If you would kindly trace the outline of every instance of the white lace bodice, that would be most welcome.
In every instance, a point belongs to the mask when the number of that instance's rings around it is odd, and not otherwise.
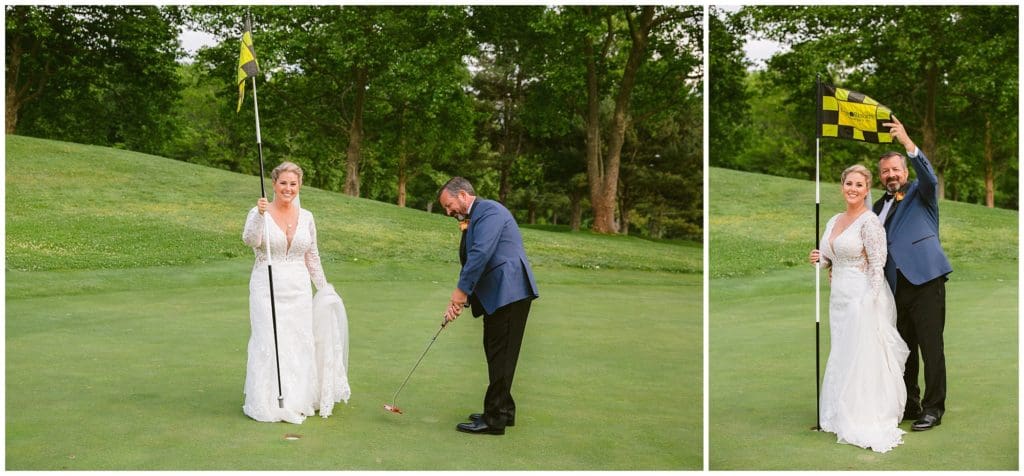
[[[885,230],[875,214],[869,210],[861,214],[857,219],[838,235],[832,238],[832,233],[840,214],[835,215],[827,224],[819,249],[833,268],[833,273],[842,270],[855,270],[867,277],[872,291],[877,293],[885,283],[884,268],[887,257],[887,247]]]
[[[327,284],[317,246],[316,228],[313,216],[310,212],[304,209],[300,209],[296,231],[289,246],[285,232],[278,226],[269,213],[260,214],[257,208],[253,207],[249,213],[243,230],[242,237],[244,243],[253,248],[256,259],[255,266],[264,266],[268,263],[266,246],[264,240],[265,231],[269,229],[270,237],[270,248],[272,263],[303,263],[307,269],[311,280],[318,290],[323,289]]]

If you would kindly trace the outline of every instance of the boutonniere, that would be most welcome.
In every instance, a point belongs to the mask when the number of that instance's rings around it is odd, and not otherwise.
[[[894,195],[895,201],[898,202],[902,201],[905,195],[906,194],[902,191],[897,191]]]
[[[469,221],[468,217],[467,219],[461,220],[458,222],[459,224],[460,231],[466,231],[468,228],[470,219]]]

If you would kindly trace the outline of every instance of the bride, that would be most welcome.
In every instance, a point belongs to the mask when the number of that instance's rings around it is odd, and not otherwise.
[[[267,422],[285,421],[298,424],[318,410],[324,419],[330,415],[336,402],[349,399],[350,391],[347,378],[348,340],[347,318],[343,303],[324,275],[317,247],[316,228],[312,214],[298,205],[303,172],[295,163],[283,162],[271,172],[274,194],[273,202],[261,197],[248,215],[242,236],[244,243],[253,248],[256,258],[250,279],[250,312],[251,336],[248,345],[248,359],[246,371],[244,413],[255,420]],[[318,292],[314,298],[311,288],[311,280]],[[272,311],[270,278],[272,274],[273,315]],[[276,338],[273,321],[276,316]]]
[[[842,191],[846,204],[846,211],[835,216],[828,222],[819,250],[812,250],[808,258],[812,264],[830,268],[831,288],[829,311],[831,346],[822,387],[820,421],[822,430],[836,434],[839,443],[851,444],[883,453],[902,443],[903,431],[899,427],[906,399],[903,371],[909,350],[895,328],[896,315],[894,299],[883,275],[887,252],[885,230],[875,214],[869,210],[871,174],[867,168],[856,164],[842,173]]]

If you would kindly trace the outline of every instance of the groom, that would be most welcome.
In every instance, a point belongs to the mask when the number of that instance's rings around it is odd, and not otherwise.
[[[945,409],[946,381],[943,335],[945,316],[945,282],[952,268],[939,242],[938,179],[928,160],[909,137],[901,123],[893,116],[892,122],[883,125],[890,128],[891,135],[903,145],[913,165],[917,179],[908,183],[907,159],[897,152],[888,152],[879,158],[879,176],[886,190],[885,196],[874,204],[874,211],[883,223],[887,234],[888,256],[884,269],[887,280],[894,294],[897,310],[897,329],[910,350],[904,373],[907,396],[904,419],[916,419],[912,426],[915,431],[928,430],[940,424]],[[918,381],[919,366],[918,354],[924,362],[925,393],[921,399]]]
[[[488,369],[489,383],[484,400],[484,412],[469,415],[470,422],[457,424],[457,430],[465,433],[501,435],[505,433],[505,427],[514,425],[516,406],[511,394],[511,389],[527,320],[532,300],[538,297],[537,288],[530,265],[525,253],[519,228],[510,212],[501,203],[477,198],[470,182],[462,177],[454,177],[441,188],[437,198],[447,214],[458,219],[462,230],[462,241],[460,245],[460,260],[462,265],[457,286],[452,293],[445,315],[447,322],[457,318],[467,303],[471,304],[473,316],[483,315],[483,340]]]

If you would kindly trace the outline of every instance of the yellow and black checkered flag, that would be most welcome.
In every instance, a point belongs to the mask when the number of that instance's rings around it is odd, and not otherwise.
[[[237,80],[239,91],[238,105],[235,112],[239,112],[244,98],[245,81],[249,78],[255,76],[259,70],[255,54],[251,32],[251,26],[247,17],[245,28],[242,37],[237,76]]]
[[[842,138],[872,143],[893,143],[893,138],[881,124],[891,121],[892,113],[890,109],[861,93],[845,89],[819,83],[818,92],[818,137],[827,137]]]

